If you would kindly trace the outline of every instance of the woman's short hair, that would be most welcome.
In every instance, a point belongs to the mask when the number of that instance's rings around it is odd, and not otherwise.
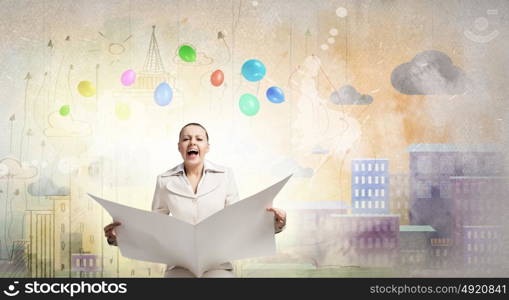
[[[181,129],[179,133],[179,139],[180,139],[182,132],[186,127],[191,126],[196,126],[200,127],[204,130],[206,134],[207,142],[209,142],[209,138],[208,133],[205,127],[198,123],[189,123],[185,125],[181,128]]]

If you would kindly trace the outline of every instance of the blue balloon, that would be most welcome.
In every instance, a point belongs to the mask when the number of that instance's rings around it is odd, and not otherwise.
[[[173,96],[173,92],[171,88],[168,83],[164,82],[163,82],[159,84],[155,90],[154,95],[154,99],[156,103],[160,106],[164,106],[168,105],[171,101]]]
[[[284,93],[279,87],[273,86],[266,90],[266,96],[269,101],[273,103],[281,103],[285,101],[285,98]]]
[[[241,70],[242,74],[248,81],[252,81],[255,82],[260,80],[264,77],[266,73],[266,69],[264,65],[261,61],[255,59],[251,59],[251,60],[246,61],[243,65]]]

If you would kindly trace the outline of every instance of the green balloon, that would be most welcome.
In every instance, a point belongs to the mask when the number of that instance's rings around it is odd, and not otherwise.
[[[179,48],[179,55],[182,60],[186,62],[192,62],[196,61],[196,52],[194,48],[188,45],[184,45]]]
[[[61,116],[65,116],[69,115],[70,111],[70,106],[68,105],[64,105],[60,108],[59,112]]]
[[[248,93],[249,94],[243,94],[240,98],[239,105],[241,112],[248,116],[253,116],[257,114],[260,108],[260,104],[258,99],[253,95]]]

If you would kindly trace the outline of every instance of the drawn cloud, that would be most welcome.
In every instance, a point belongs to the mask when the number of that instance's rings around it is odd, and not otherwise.
[[[173,59],[174,63],[182,65],[188,65],[192,66],[201,65],[209,65],[213,63],[214,59],[210,57],[208,57],[205,53],[201,52],[197,52],[196,55],[196,60],[193,62],[186,62],[181,59],[178,54],[175,55]]]
[[[41,178],[36,182],[32,183],[28,186],[27,191],[33,196],[39,197],[40,196],[66,196],[70,195],[68,187],[59,187],[54,183],[52,179],[48,178]]]
[[[7,157],[0,160],[0,179],[10,178],[15,179],[29,179],[35,177],[38,173],[36,167],[28,167],[22,166],[19,160],[13,158]]]
[[[319,145],[315,145],[312,150],[312,154],[322,155],[326,155],[329,154],[329,150],[325,149]]]
[[[48,119],[49,127],[44,130],[44,134],[49,137],[79,137],[88,136],[92,134],[92,130],[90,125],[88,123],[74,120],[71,116],[61,116],[58,112],[54,112],[49,115]]]
[[[353,86],[349,85],[345,85],[340,88],[332,93],[329,99],[332,103],[339,105],[367,105],[373,103],[373,98],[368,95],[361,95]]]
[[[464,71],[454,65],[450,57],[444,53],[434,50],[419,53],[409,62],[400,65],[394,69],[391,75],[391,82],[394,88],[403,94],[410,95],[420,95],[459,94],[465,92],[466,76]]]
[[[273,165],[272,170],[275,175],[280,177],[290,175],[288,174],[293,173],[293,177],[300,178],[310,178],[314,175],[314,171],[312,168],[308,168],[301,166],[294,160],[289,158],[286,158],[278,162]]]

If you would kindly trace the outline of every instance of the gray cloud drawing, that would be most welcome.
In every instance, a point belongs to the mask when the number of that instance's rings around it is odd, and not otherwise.
[[[373,102],[373,98],[368,95],[363,95],[358,92],[353,86],[349,85],[345,85],[340,88],[332,93],[329,99],[331,102],[337,105],[367,105]]]
[[[67,196],[70,195],[68,187],[60,187],[56,186],[52,179],[48,178],[41,178],[36,182],[32,183],[28,186],[27,191],[33,196]]]
[[[413,58],[411,62],[405,63],[400,65],[394,69],[391,75],[391,82],[394,88],[403,94],[412,95],[420,95],[459,94],[465,92],[466,76],[464,71],[454,65],[450,57],[444,53],[434,50],[420,52]]]

